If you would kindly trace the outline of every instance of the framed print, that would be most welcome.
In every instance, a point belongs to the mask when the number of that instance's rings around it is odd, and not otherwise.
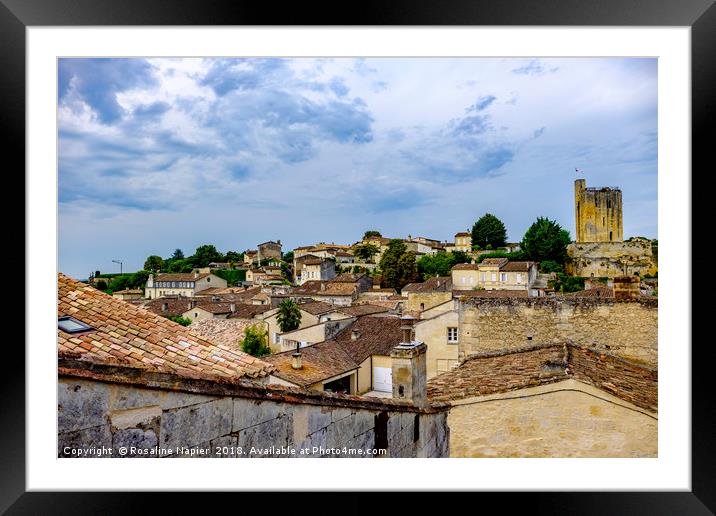
[[[257,5],[226,3],[208,9],[192,2],[121,4],[2,0],[3,118],[11,129],[5,144],[26,171],[27,227],[26,289],[28,296],[26,366],[9,368],[3,503],[10,513],[43,512],[82,503],[91,512],[124,512],[143,503],[124,490],[271,491],[275,490],[526,491],[521,499],[547,513],[552,504],[583,513],[639,512],[707,514],[714,510],[712,422],[706,377],[711,350],[692,343],[692,258],[692,225],[707,219],[690,216],[692,169],[705,158],[713,109],[715,9],[711,2],[569,4],[454,2],[444,10],[422,3],[363,6],[349,19],[315,6],[271,12]],[[82,491],[116,491],[100,497]]]

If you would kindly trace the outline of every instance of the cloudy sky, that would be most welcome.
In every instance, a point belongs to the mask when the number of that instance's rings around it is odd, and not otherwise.
[[[148,254],[169,256],[176,247],[191,255],[198,244],[213,243],[220,251],[253,249],[258,242],[281,239],[285,249],[317,242],[354,243],[366,229],[377,229],[387,236],[421,235],[444,240],[469,227],[487,211],[504,220],[510,241],[518,241],[537,216],[554,218],[574,235],[573,184],[578,167],[590,186],[620,186],[624,194],[624,236],[657,237],[657,64],[655,59],[378,58],[366,59],[62,59],[59,63],[59,263],[61,272],[83,279],[96,269],[109,273],[119,269],[111,260],[124,260],[124,271],[138,270]]]

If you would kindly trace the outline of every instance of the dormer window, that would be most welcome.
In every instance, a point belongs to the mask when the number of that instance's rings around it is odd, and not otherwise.
[[[66,316],[64,317],[58,317],[58,328],[64,332],[71,334],[95,330],[92,327],[72,317]]]

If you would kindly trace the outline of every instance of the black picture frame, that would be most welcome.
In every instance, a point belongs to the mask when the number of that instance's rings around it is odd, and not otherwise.
[[[716,116],[716,11],[713,0],[488,0],[454,0],[447,2],[420,0],[381,1],[369,0],[349,4],[320,1],[276,4],[233,0],[206,2],[198,0],[0,0],[0,63],[2,72],[0,104],[3,156],[14,158],[15,170],[25,169],[25,31],[28,26],[196,25],[416,25],[690,26],[692,39],[692,169],[706,168],[709,152],[716,141],[713,127]],[[706,341],[692,347],[692,492],[488,493],[484,495],[511,509],[527,504],[531,513],[560,514],[713,514],[716,510],[716,474],[714,404],[709,382],[714,355],[713,345]],[[115,514],[147,512],[146,499],[160,496],[129,493],[53,493],[25,492],[25,379],[24,357],[18,353],[13,356],[12,367],[4,367],[1,376],[3,398],[0,449],[0,510],[12,514]],[[186,495],[175,494],[162,500],[163,513],[187,506]],[[315,499],[310,505],[304,492],[287,501],[284,510],[296,510],[303,505],[318,510]],[[699,188],[693,191],[693,206],[707,201],[708,190]],[[693,235],[708,235],[701,220],[693,216]],[[692,269],[710,270],[704,259],[693,254]],[[341,503],[354,507],[359,495],[352,492]],[[265,500],[266,495],[242,496],[244,503]],[[272,497],[271,512],[283,509]],[[401,499],[406,508],[417,498]],[[686,343],[663,343],[688,348]],[[211,501],[220,504],[226,495]]]

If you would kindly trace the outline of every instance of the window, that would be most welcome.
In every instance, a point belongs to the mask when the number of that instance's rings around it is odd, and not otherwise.
[[[211,280],[211,278],[209,277],[207,277],[207,282],[210,282]]]
[[[425,308],[425,304],[424,303],[420,303],[420,309],[422,312]]]
[[[486,274],[485,272],[481,272],[480,275],[480,281],[484,283],[486,280]]]
[[[497,280],[497,274],[493,272],[492,274],[491,272],[491,280],[492,282],[496,282]]]
[[[518,273],[516,275],[516,283],[522,283],[522,274]]]
[[[507,274],[505,273],[500,273],[500,281],[502,282],[506,282],[507,280]]]
[[[458,341],[458,328],[456,327],[448,327],[447,330],[447,337],[448,343],[457,343]]]
[[[415,414],[414,418],[413,435],[413,442],[418,442],[420,434],[420,423],[419,414]]]
[[[94,328],[78,320],[68,316],[58,317],[58,328],[64,332],[69,334],[84,332],[93,330]]]
[[[274,336],[273,340],[275,345],[280,343],[280,338],[279,333],[275,332],[274,332],[273,336]]]

